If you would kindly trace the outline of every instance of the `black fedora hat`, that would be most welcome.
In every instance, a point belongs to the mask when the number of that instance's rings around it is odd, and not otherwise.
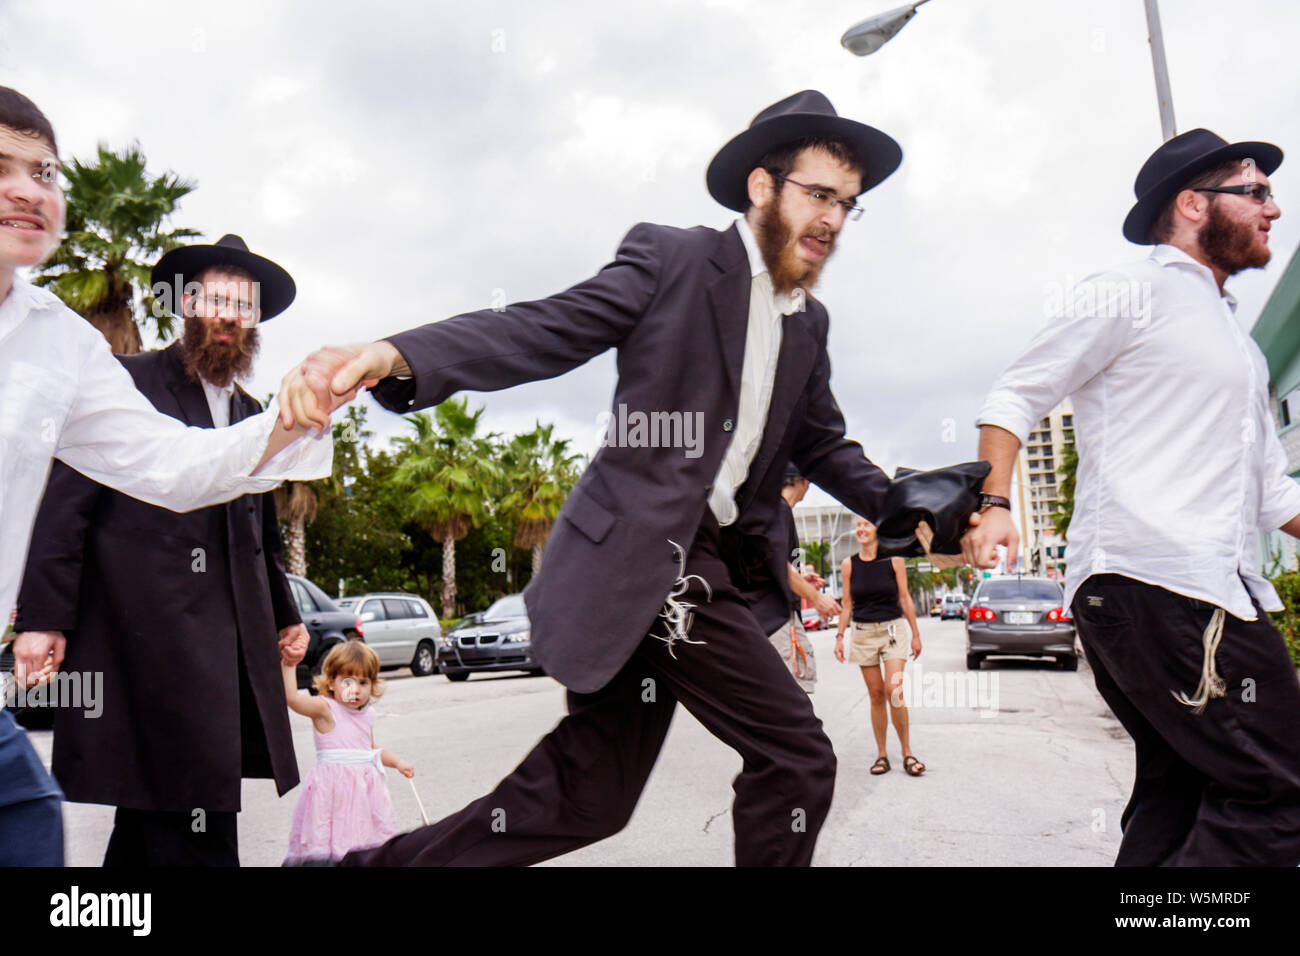
[[[749,127],[726,144],[711,161],[706,174],[706,184],[711,195],[725,207],[743,212],[748,199],[747,178],[763,156],[772,150],[808,137],[841,138],[853,144],[866,163],[860,192],[866,192],[888,177],[901,164],[902,152],[897,142],[883,132],[859,122],[839,116],[826,96],[816,90],[804,90],[768,107],[755,116]]]
[[[1138,201],[1126,217],[1123,227],[1124,237],[1137,244],[1151,244],[1150,230],[1167,202],[1175,196],[1186,182],[1206,170],[1230,159],[1252,159],[1264,175],[1271,175],[1281,163],[1284,153],[1276,146],[1268,143],[1248,141],[1231,144],[1209,130],[1198,128],[1176,136],[1161,145],[1144,163],[1135,181],[1134,192]]]
[[[173,249],[160,258],[151,271],[151,283],[156,290],[160,285],[172,285],[172,303],[179,305],[184,287],[193,277],[209,267],[233,266],[249,272],[258,284],[258,297],[261,310],[261,321],[267,321],[287,309],[296,296],[296,286],[290,274],[275,262],[251,252],[242,238],[233,234],[226,234],[214,244],[196,244]]]

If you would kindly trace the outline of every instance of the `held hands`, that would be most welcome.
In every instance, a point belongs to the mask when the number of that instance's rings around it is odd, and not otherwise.
[[[297,425],[322,428],[329,426],[330,413],[353,398],[360,387],[371,387],[382,379],[395,374],[409,374],[409,370],[395,348],[386,341],[348,346],[326,346],[312,353],[299,365],[284,376],[278,397],[282,424],[286,430]]]
[[[15,679],[21,687],[30,688],[47,682],[58,669],[64,659],[66,648],[66,638],[61,631],[36,631],[19,633],[12,643]]]
[[[309,632],[304,624],[300,623],[284,627],[279,632],[280,639],[278,645],[283,666],[295,667],[304,659],[310,640]]]
[[[971,517],[971,529],[962,537],[963,557],[966,563],[975,568],[987,569],[995,567],[998,561],[997,546],[1002,544],[1007,548],[1008,568],[1015,562],[1019,547],[1019,539],[1009,510],[999,507],[991,507]]]

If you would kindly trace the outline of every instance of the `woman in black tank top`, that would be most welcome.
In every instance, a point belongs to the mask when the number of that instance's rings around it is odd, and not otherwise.
[[[913,657],[920,657],[921,643],[914,607],[907,586],[904,560],[900,557],[877,559],[876,526],[859,516],[856,531],[860,552],[842,561],[842,606],[834,652],[837,660],[845,662],[844,633],[851,620],[853,628],[847,660],[860,666],[869,693],[871,721],[879,755],[870,772],[877,775],[890,771],[886,745],[890,714],[901,745],[904,767],[909,775],[919,776],[926,768],[911,752],[907,709],[903,700],[902,677],[909,649]],[[911,627],[910,645],[905,638],[904,625]]]

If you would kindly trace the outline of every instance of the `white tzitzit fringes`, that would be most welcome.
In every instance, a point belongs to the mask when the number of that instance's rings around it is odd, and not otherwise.
[[[1224,697],[1226,688],[1225,683],[1218,674],[1215,656],[1221,641],[1226,612],[1221,608],[1216,608],[1203,635],[1204,653],[1201,680],[1192,699],[1182,692],[1171,692],[1180,703],[1192,708],[1194,713],[1200,714],[1205,708],[1210,698]]]
[[[665,603],[658,616],[665,621],[666,636],[651,631],[650,635],[666,643],[671,656],[675,659],[673,647],[677,641],[692,644],[704,644],[704,641],[694,640],[689,637],[689,630],[693,621],[692,609],[697,605],[676,600],[688,590],[690,579],[697,579],[704,587],[709,600],[711,600],[711,588],[701,576],[693,574],[685,575],[685,553],[681,546],[669,539],[678,556],[679,572],[666,598]]]

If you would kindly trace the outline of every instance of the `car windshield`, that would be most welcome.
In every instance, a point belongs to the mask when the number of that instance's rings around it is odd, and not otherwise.
[[[1058,586],[1050,581],[1026,579],[992,582],[986,583],[980,595],[981,599],[994,600],[1024,600],[1061,601],[1062,595]]]
[[[488,608],[483,614],[482,620],[486,622],[503,621],[527,616],[527,611],[522,595],[511,595],[500,599]]]
[[[349,608],[354,604],[357,599],[350,597],[346,597],[337,600],[336,603],[341,608]]]

